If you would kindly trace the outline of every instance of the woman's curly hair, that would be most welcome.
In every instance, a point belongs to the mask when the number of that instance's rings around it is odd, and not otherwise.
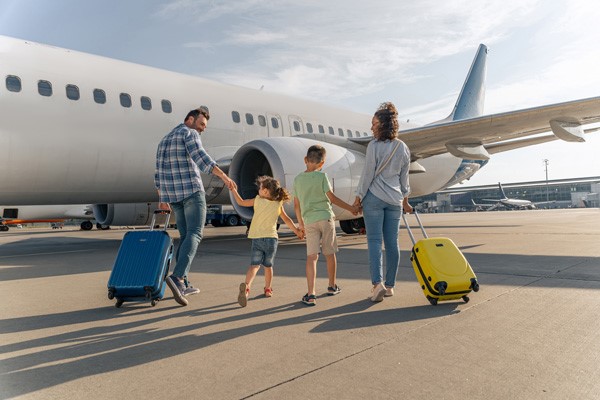
[[[383,102],[379,107],[374,116],[378,119],[379,123],[379,135],[378,140],[380,141],[391,140],[396,138],[398,134],[399,129],[398,116],[398,112],[396,108],[393,103],[389,102]]]

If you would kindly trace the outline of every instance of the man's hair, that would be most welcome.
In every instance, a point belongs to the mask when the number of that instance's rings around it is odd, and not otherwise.
[[[324,147],[320,145],[313,145],[308,149],[307,153],[306,158],[307,156],[307,161],[314,164],[317,164],[323,161],[325,157],[326,153],[326,151]]]
[[[210,114],[208,108],[205,106],[200,106],[199,108],[189,111],[184,120],[185,122],[188,118],[192,117],[196,119],[200,116],[198,115],[203,115],[207,120],[207,122],[210,118]]]

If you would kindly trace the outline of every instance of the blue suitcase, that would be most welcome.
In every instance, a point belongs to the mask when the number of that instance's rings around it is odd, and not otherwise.
[[[170,211],[162,210],[156,210],[152,219],[150,231],[130,231],[125,234],[119,249],[108,283],[108,299],[116,299],[116,308],[120,307],[126,301],[150,301],[153,307],[164,295],[166,285],[165,281],[173,254],[173,240],[166,231],[169,221]],[[154,230],[156,214],[167,214],[164,230]]]

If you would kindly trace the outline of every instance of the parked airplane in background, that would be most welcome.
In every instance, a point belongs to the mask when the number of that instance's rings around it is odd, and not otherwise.
[[[305,169],[303,158],[309,146],[320,143],[327,149],[327,160],[323,170],[328,174],[337,196],[351,203],[364,165],[366,146],[370,140],[371,113],[361,114],[279,94],[227,85],[199,78],[106,58],[0,36],[0,74],[5,82],[0,87],[0,172],[0,204],[37,204],[92,203],[96,220],[102,224],[134,225],[139,210],[158,199],[153,183],[156,147],[160,139],[183,119],[188,111],[202,104],[210,108],[211,118],[202,138],[205,149],[237,183],[243,198],[256,196],[255,177],[265,174],[275,176],[284,187],[291,188],[295,176]],[[491,154],[558,139],[569,141],[584,141],[584,125],[600,122],[600,97],[586,99],[492,115],[483,116],[487,46],[480,45],[454,108],[446,119],[421,127],[401,123],[401,138],[412,151],[411,178],[412,197],[428,194],[468,179],[487,163]],[[231,198],[221,180],[212,176],[203,176],[208,203],[231,204]],[[347,211],[333,207],[343,231],[354,232],[360,221]],[[244,219],[251,219],[253,210],[233,204]],[[293,206],[286,209],[293,216]]]
[[[498,181],[499,192],[502,197],[498,199],[481,199],[481,201],[492,202],[496,204],[476,204],[473,200],[473,205],[481,209],[486,211],[490,211],[495,210],[499,208],[504,208],[514,210],[536,209],[539,206],[543,205],[547,205],[556,203],[555,201],[539,202],[533,202],[529,200],[509,198],[505,193],[501,183]]]
[[[81,224],[81,229],[86,230],[92,229],[93,225],[91,221],[94,217],[91,205],[30,205],[26,206],[0,206],[0,231],[9,231],[9,226],[13,226],[30,223],[61,223],[68,219],[85,219]]]

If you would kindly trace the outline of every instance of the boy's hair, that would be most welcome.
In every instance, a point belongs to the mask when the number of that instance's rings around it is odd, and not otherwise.
[[[290,196],[288,192],[285,188],[281,187],[277,179],[269,176],[260,176],[256,179],[256,183],[259,188],[263,187],[267,189],[272,200],[286,202],[290,200]]]
[[[326,154],[326,150],[323,146],[319,145],[313,145],[308,149],[307,153],[306,158],[307,156],[307,161],[314,164],[318,164],[324,160]]]

